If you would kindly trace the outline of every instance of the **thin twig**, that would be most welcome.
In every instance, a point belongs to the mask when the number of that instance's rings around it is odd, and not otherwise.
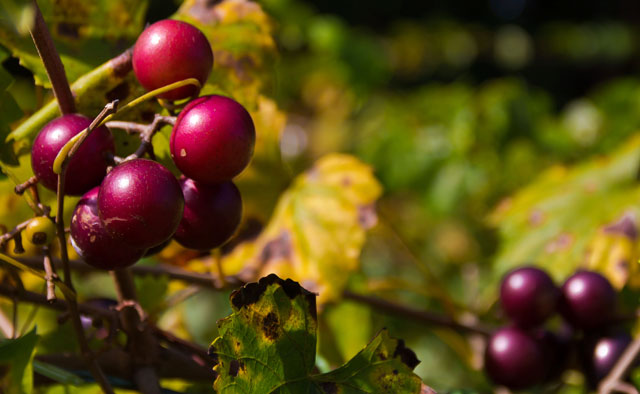
[[[639,336],[630,344],[629,344],[612,369],[608,376],[603,379],[600,384],[598,390],[598,394],[607,394],[615,392],[622,392],[632,394],[638,394],[638,390],[624,382],[624,379],[627,373],[637,359],[640,352],[640,336]],[[628,391],[629,387],[632,391]]]
[[[246,283],[235,276],[225,276],[226,286],[223,286],[218,277],[210,274],[193,272],[174,266],[162,264],[156,265],[134,265],[129,268],[134,275],[141,276],[147,275],[154,276],[166,276],[173,279],[217,290],[236,289]],[[79,260],[70,260],[69,265],[72,270],[79,273],[88,272],[105,272]],[[35,268],[40,268],[41,262],[38,258],[30,257],[16,257],[17,260],[26,265]],[[62,261],[58,259],[53,259],[53,263],[55,267],[62,267]]]
[[[158,114],[156,114],[152,122],[147,125],[133,122],[121,121],[110,121],[105,124],[108,128],[115,128],[124,130],[128,133],[131,134],[135,133],[139,135],[141,143],[137,150],[122,161],[124,161],[142,157],[147,153],[153,160],[154,156],[152,141],[153,136],[163,125],[174,125],[176,121],[176,117],[172,116],[165,116]]]
[[[421,322],[426,324],[440,326],[450,328],[457,331],[480,334],[486,336],[490,335],[493,330],[480,324],[470,324],[462,323],[442,315],[426,311],[411,308],[401,304],[395,303],[376,297],[354,293],[347,290],[342,293],[344,298],[368,305],[372,307],[376,310]]]
[[[14,190],[16,194],[21,195],[28,189],[37,184],[38,180],[36,176],[35,175],[31,177],[26,181],[19,185],[15,186]]]
[[[46,287],[47,301],[51,302],[55,301],[56,297],[55,290],[55,280],[57,276],[53,268],[51,260],[51,252],[48,246],[43,249],[44,254],[43,259],[43,264],[46,275],[45,277],[46,283]]]
[[[72,281],[67,248],[63,215],[64,209],[64,192],[65,188],[66,172],[69,162],[93,129],[107,116],[116,111],[117,103],[117,99],[107,105],[91,123],[83,137],[76,142],[62,162],[61,171],[58,177],[57,192],[57,211],[56,218],[57,234],[60,246],[60,250],[64,274],[64,282],[68,288],[73,289]],[[99,365],[94,358],[85,335],[80,318],[77,302],[75,297],[66,297],[72,324],[75,332],[84,358],[92,374],[105,393],[114,393],[111,386]]]
[[[71,92],[65,72],[64,67],[56,49],[47,26],[36,1],[33,1],[35,16],[35,22],[30,32],[36,47],[39,55],[43,62],[59,107],[62,114],[70,114],[76,111],[74,98]]]
[[[21,223],[16,226],[9,232],[2,235],[0,235],[0,248],[3,247],[6,242],[14,238],[24,230],[27,226],[31,220],[32,219],[30,219]]]
[[[129,352],[133,362],[134,374],[134,380],[139,390],[145,394],[160,394],[160,387],[158,377],[153,365],[153,361],[156,356],[157,342],[148,323],[146,315],[138,303],[133,276],[128,268],[111,271],[116,287],[118,297],[120,313],[120,320],[123,328],[127,334]]]

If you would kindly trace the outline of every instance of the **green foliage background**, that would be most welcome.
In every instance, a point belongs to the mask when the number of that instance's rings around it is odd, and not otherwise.
[[[161,8],[203,29],[212,44],[217,64],[202,94],[221,93],[235,97],[251,111],[258,133],[256,155],[250,168],[237,180],[245,202],[245,233],[257,226],[258,236],[238,238],[223,250],[224,270],[254,279],[272,272],[300,281],[306,289],[320,293],[316,366],[322,373],[345,363],[365,347],[382,327],[406,341],[421,361],[415,371],[427,385],[444,392],[457,388],[487,392],[492,386],[481,372],[482,352],[476,338],[385,315],[340,297],[344,289],[367,293],[457,318],[501,324],[495,304],[497,283],[507,270],[524,263],[544,266],[559,283],[579,266],[600,270],[624,291],[626,304],[638,307],[638,240],[602,230],[627,215],[637,223],[640,207],[639,171],[640,81],[633,72],[606,81],[577,96],[562,101],[518,72],[542,55],[574,68],[601,62],[618,65],[636,56],[637,36],[634,27],[613,21],[588,23],[550,21],[532,33],[510,24],[494,27],[435,17],[421,22],[399,20],[381,32],[353,26],[339,16],[320,13],[303,0],[225,1],[204,13],[193,0],[181,4],[163,3]],[[127,91],[121,98],[127,101],[143,92],[133,77],[119,78],[103,63],[131,45],[148,20],[149,1],[40,2],[84,114],[97,114],[110,92]],[[9,176],[0,181],[0,222],[9,228],[29,216],[27,204],[10,193],[15,181],[29,177],[28,146],[40,127],[57,115],[44,73],[29,37],[17,33],[13,12],[0,19],[0,118],[1,159]],[[206,346],[220,334],[215,321],[232,313],[227,294],[204,291],[180,298],[189,291],[178,282],[140,278],[137,283],[142,303],[161,326]],[[36,353],[73,349],[70,332],[68,325],[54,325],[53,313],[41,311],[36,318],[39,337]],[[212,272],[212,255],[194,256],[174,244],[158,256],[146,259],[139,264],[173,263],[197,272]],[[109,276],[95,273],[75,280],[82,298],[115,296]],[[476,80],[467,72],[478,59],[488,59],[502,71],[500,77]],[[168,127],[153,139],[160,160],[169,166]],[[574,376],[565,381],[563,392],[582,389],[582,382]],[[119,151],[131,149],[131,139],[118,135]],[[159,106],[151,104],[127,116],[135,118]],[[189,383],[174,383],[176,389],[188,389]],[[31,74],[15,66],[15,57]],[[20,8],[21,1],[6,2]]]

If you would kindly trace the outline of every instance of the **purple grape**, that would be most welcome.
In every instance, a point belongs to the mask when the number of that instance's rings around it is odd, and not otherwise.
[[[512,271],[505,276],[502,282],[500,290],[500,301],[505,314],[515,323],[520,327],[527,328],[540,325],[556,311],[559,296],[559,292],[552,280],[546,272],[536,267],[522,267]]]
[[[496,383],[512,389],[521,389],[533,386],[542,382],[548,373],[544,352],[539,341],[521,329],[514,327],[504,327],[495,332],[489,339],[485,354],[485,370],[489,377]]]
[[[189,78],[196,78],[203,86],[213,68],[213,54],[209,42],[203,33],[191,24],[180,21],[167,19],[159,21],[146,28],[137,40],[133,50],[132,62],[135,75],[142,86],[148,90],[152,90]],[[169,91],[158,96],[169,100],[177,100],[189,97],[198,92],[195,86],[189,85]]]
[[[95,187],[88,192],[79,200],[72,217],[70,227],[71,243],[76,251],[85,262],[100,269],[111,270],[123,268],[131,265],[138,261],[144,254],[145,250],[129,246],[114,238],[107,232],[99,218],[97,204],[99,188]]]
[[[109,153],[113,154],[115,150],[113,138],[109,131],[106,127],[102,126],[92,132],[68,164],[64,194],[75,195],[81,195],[93,187],[99,185],[105,175],[108,164],[105,156]],[[90,125],[91,119],[78,114],[67,114],[48,123],[39,133],[33,142],[31,161],[33,171],[41,184],[51,190],[57,190],[57,183],[58,175],[53,172],[53,163],[60,150],[71,138],[85,129]]]
[[[154,161],[143,159],[135,159],[121,164],[114,168],[103,180],[98,198],[98,211],[101,220],[107,230],[111,235],[132,247],[146,249],[153,247],[167,240],[174,234],[181,220],[184,204],[184,198],[177,179],[165,167]]]
[[[230,180],[241,172],[248,164],[252,156],[255,142],[255,129],[251,117],[244,107],[232,99],[221,96],[214,95],[200,97],[192,101],[183,109],[178,117],[173,129],[170,140],[170,148],[172,157],[176,165],[187,177],[204,184],[221,182]]]
[[[583,347],[587,349],[584,359],[585,369],[587,378],[592,386],[596,386],[598,382],[607,376],[628,345],[631,343],[632,339],[627,333],[619,333],[618,334],[600,337]]]
[[[231,237],[239,225],[242,215],[242,202],[240,193],[235,185],[230,181],[217,184],[203,185],[183,176],[180,181],[185,200],[185,207],[182,219],[174,237],[179,243],[188,248],[203,250],[212,249],[221,245]]]
[[[563,317],[574,327],[589,330],[597,328],[602,326],[609,322],[614,313],[616,305],[616,292],[606,278],[598,273],[590,271],[579,271],[567,279],[562,287],[562,293],[560,305],[560,311]]]

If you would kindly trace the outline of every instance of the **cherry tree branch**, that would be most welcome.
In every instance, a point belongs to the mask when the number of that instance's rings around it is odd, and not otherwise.
[[[62,114],[74,113],[76,111],[74,98],[71,92],[62,62],[59,56],[36,0],[33,1],[35,16],[35,21],[30,33],[37,49],[39,55],[43,62],[55,96]]]

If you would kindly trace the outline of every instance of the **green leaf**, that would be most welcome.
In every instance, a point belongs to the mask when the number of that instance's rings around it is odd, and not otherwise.
[[[72,81],[109,59],[120,53],[133,43],[143,27],[148,0],[116,0],[82,1],[67,0],[61,1],[45,0],[38,3],[65,68],[68,79]],[[16,31],[11,18],[4,14],[0,20],[0,43],[11,51],[13,55],[19,58],[22,65],[33,72],[37,84],[51,87],[44,66],[29,35],[21,35]]]
[[[640,214],[640,188],[636,179],[640,157],[640,136],[636,135],[607,157],[599,157],[571,167],[555,166],[546,171],[530,184],[502,202],[490,217],[490,222],[501,230],[502,245],[495,261],[494,279],[496,283],[506,271],[522,263],[534,262],[550,271],[557,280],[563,280],[581,265],[602,271],[620,288],[629,280],[638,277],[638,263],[639,251],[635,244],[635,235],[631,236],[615,231],[615,224],[628,217],[630,227],[637,227],[637,219]],[[617,258],[604,260],[597,256],[607,256],[615,251]],[[626,236],[628,244],[621,243]],[[615,272],[624,271],[622,277]],[[492,284],[487,288],[496,288]]]
[[[277,393],[281,394],[296,393],[421,393],[421,380],[411,371],[419,362],[413,352],[405,347],[403,341],[390,338],[386,330],[381,331],[365,348],[343,366],[329,373],[314,375],[317,321],[316,296],[289,279],[283,280],[272,274],[231,293],[233,314],[217,322],[220,335],[210,346],[210,351],[217,360],[216,370],[218,374],[213,387],[220,393]]]
[[[312,291],[320,293],[319,303],[339,299],[351,273],[359,269],[359,258],[366,236],[366,230],[376,223],[374,204],[381,192],[381,188],[370,167],[350,155],[332,154],[322,158],[310,169],[296,178],[292,185],[280,198],[270,222],[255,241],[242,243],[222,259],[226,272],[230,273],[241,269],[246,281],[272,273],[300,281]]]
[[[28,394],[32,392],[33,386],[33,369],[32,362],[35,346],[38,340],[35,328],[33,330],[21,337],[16,339],[8,339],[0,342],[0,367],[9,369],[0,382],[0,391],[9,394]]]
[[[33,360],[33,367],[34,371],[55,381],[60,383],[76,385],[80,385],[86,383],[83,379],[72,373],[66,370],[51,364],[45,363],[37,360]]]

